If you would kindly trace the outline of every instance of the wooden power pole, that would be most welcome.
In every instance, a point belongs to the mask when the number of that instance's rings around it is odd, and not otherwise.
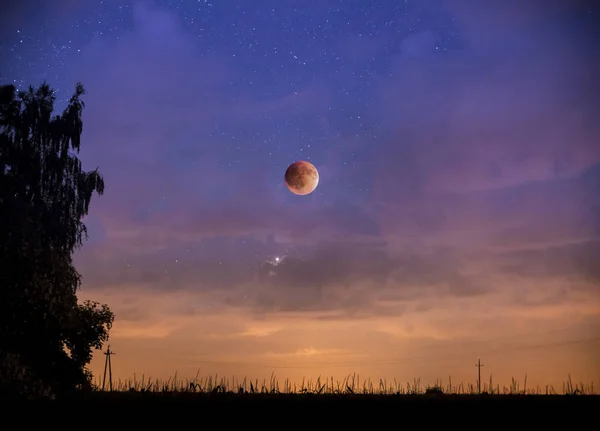
[[[481,394],[481,368],[483,365],[482,363],[481,365],[480,359],[478,359],[478,363],[474,365],[478,368],[478,393]]]
[[[111,391],[113,390],[112,381],[112,372],[111,359],[111,355],[115,355],[113,354],[115,353],[110,350],[110,345],[108,345],[107,350],[104,354],[106,357],[105,363],[103,381],[102,388],[103,392],[105,390],[106,378],[107,371],[108,369],[109,377],[109,390]]]

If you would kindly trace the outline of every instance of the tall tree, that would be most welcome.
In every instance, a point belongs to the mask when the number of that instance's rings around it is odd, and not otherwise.
[[[49,85],[44,83],[36,89],[29,87],[28,91],[17,93],[14,86],[0,86],[0,391],[7,395],[21,394],[25,395],[60,394],[77,388],[90,387],[91,373],[85,368],[91,359],[93,347],[99,349],[108,338],[114,316],[108,307],[94,302],[79,303],[76,294],[82,280],[72,261],[72,255],[87,237],[86,227],[82,220],[87,214],[93,193],[104,194],[104,181],[98,170],[85,172],[77,156],[81,143],[84,87],[79,82],[63,114],[53,116],[55,96]]]

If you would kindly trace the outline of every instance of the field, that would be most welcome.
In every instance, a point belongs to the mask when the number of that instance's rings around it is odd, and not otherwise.
[[[390,395],[479,395],[479,389],[475,383],[453,383],[450,376],[447,382],[437,381],[432,385],[422,385],[420,379],[415,379],[411,382],[405,382],[381,380],[374,382],[370,379],[361,380],[359,375],[353,374],[340,381],[336,381],[332,378],[319,378],[313,381],[305,380],[298,384],[285,380],[280,382],[274,374],[269,380],[240,379],[215,376],[201,377],[197,376],[192,379],[178,379],[177,375],[166,380],[148,378],[143,375],[127,380],[118,380],[112,384],[112,393],[167,393],[190,394],[248,394],[311,395],[375,395],[379,396]],[[481,394],[488,395],[597,395],[594,383],[573,382],[569,376],[560,389],[549,386],[527,387],[527,376],[522,383],[513,378],[509,385],[494,384],[492,376],[487,382],[481,381]],[[98,391],[111,391],[111,382],[96,379],[94,386]]]
[[[240,380],[214,377],[179,380],[175,377],[166,381],[154,380],[143,377],[113,383],[113,390],[101,390],[101,382],[97,382],[98,388],[84,397],[87,405],[106,405],[110,411],[123,406],[129,411],[139,408],[143,411],[157,412],[166,407],[179,409],[184,414],[188,412],[215,411],[223,407],[229,412],[273,415],[277,412],[295,415],[320,411],[338,418],[342,415],[369,416],[376,414],[377,418],[413,413],[422,407],[433,415],[430,419],[435,419],[435,413],[449,407],[453,414],[472,414],[473,408],[490,410],[512,414],[519,410],[535,415],[554,412],[571,416],[571,425],[600,407],[600,395],[595,395],[594,384],[573,383],[568,379],[560,390],[551,387],[527,387],[525,379],[521,384],[514,379],[509,386],[495,385],[492,380],[481,384],[481,395],[474,384],[454,384],[450,379],[443,385],[441,381],[431,386],[423,386],[418,379],[411,382],[361,381],[358,376],[353,375],[339,382],[328,379],[319,379],[295,385],[285,380],[280,382],[273,376],[270,380],[260,381]]]

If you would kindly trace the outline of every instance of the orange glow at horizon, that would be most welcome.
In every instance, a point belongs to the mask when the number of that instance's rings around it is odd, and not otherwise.
[[[597,318],[600,308],[600,301],[574,301],[567,307],[546,306],[531,312],[525,307],[517,309],[503,305],[500,297],[484,300],[476,297],[448,302],[445,307],[427,308],[418,300],[410,312],[398,307],[398,316],[333,319],[317,314],[259,317],[236,310],[222,309],[211,314],[184,316],[177,312],[187,304],[200,303],[203,298],[182,292],[151,299],[131,293],[124,295],[116,291],[93,292],[94,297],[112,304],[117,317],[110,339],[111,348],[116,354],[112,359],[113,380],[122,382],[136,378],[171,380],[176,375],[178,380],[215,377],[241,382],[244,378],[270,381],[273,373],[281,386],[285,380],[300,385],[303,380],[330,379],[339,382],[354,374],[378,384],[379,380],[407,384],[419,379],[424,388],[426,384],[475,384],[476,377],[475,363],[480,357],[485,366],[482,370],[482,384],[488,384],[491,375],[494,385],[510,386],[512,377],[523,384],[525,377],[530,388],[552,386],[559,391],[570,376],[573,382],[597,385],[599,376],[600,341]],[[97,351],[91,366],[97,382],[102,379],[105,356]],[[131,303],[147,311],[145,317],[127,318],[127,313],[132,311]],[[463,320],[461,314],[468,311],[471,317]]]

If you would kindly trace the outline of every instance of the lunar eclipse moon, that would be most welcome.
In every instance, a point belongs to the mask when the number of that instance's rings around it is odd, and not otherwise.
[[[288,189],[293,193],[297,195],[307,195],[313,192],[317,187],[319,180],[319,174],[315,166],[311,163],[307,161],[296,161],[288,167],[285,173],[285,182]]]

